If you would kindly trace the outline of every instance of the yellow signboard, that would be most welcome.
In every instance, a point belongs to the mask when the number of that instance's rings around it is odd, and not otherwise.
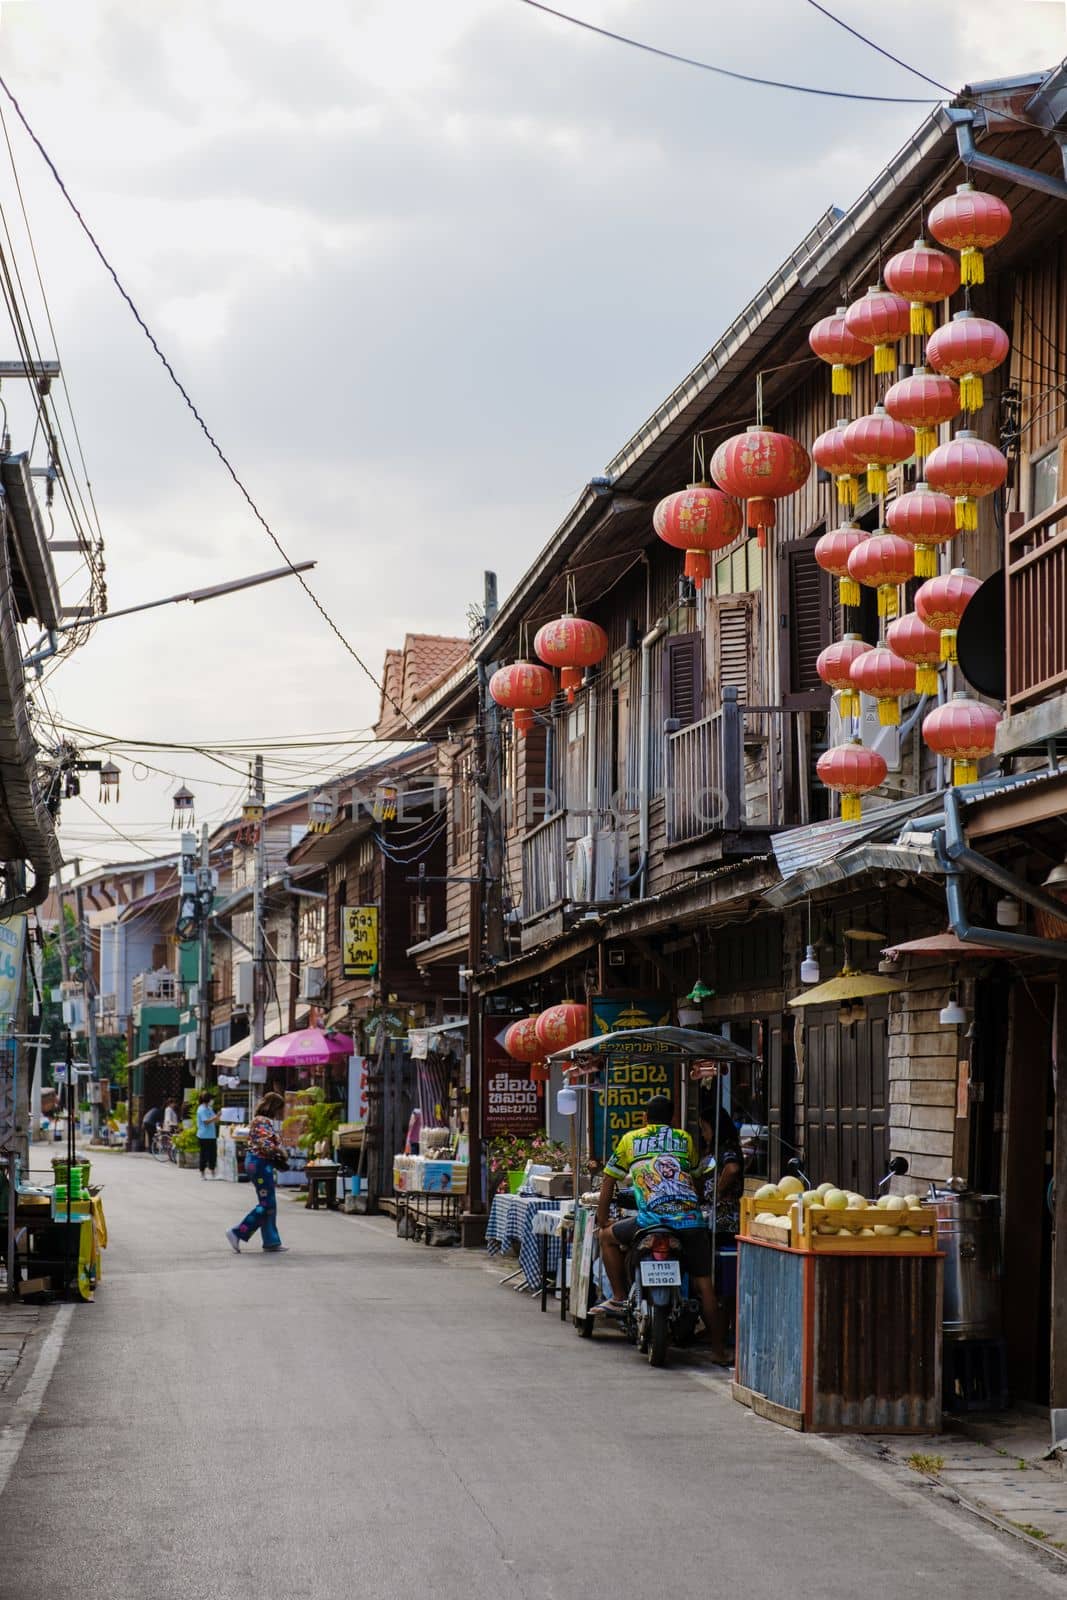
[[[342,964],[344,977],[368,977],[373,975],[379,963],[379,912],[377,906],[344,906],[342,910]]]

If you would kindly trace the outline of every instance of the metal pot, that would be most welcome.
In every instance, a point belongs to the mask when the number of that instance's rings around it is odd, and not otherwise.
[[[944,1253],[943,1333],[946,1339],[996,1339],[1001,1333],[1001,1268],[999,1195],[983,1195],[950,1187],[931,1187],[930,1200],[938,1212],[938,1246]]]

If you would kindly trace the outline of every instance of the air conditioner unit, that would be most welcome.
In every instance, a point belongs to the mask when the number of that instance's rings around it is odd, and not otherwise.
[[[254,1004],[254,967],[251,961],[236,962],[233,969],[234,975],[235,1006],[251,1010]]]
[[[858,724],[858,735],[863,745],[880,753],[885,760],[888,772],[899,772],[901,768],[901,739],[899,725],[882,725],[879,721],[877,700],[871,696],[860,693],[861,712]],[[835,697],[831,707],[828,728],[828,737],[831,747],[846,742],[855,736],[853,722],[849,719],[843,719],[840,715]]]
[[[628,875],[629,857],[628,837],[625,830],[603,829],[592,835],[581,836],[572,843],[568,867],[568,896],[577,903],[607,903],[627,897],[624,881]]]
[[[301,999],[309,1002],[321,999],[325,991],[326,981],[325,967],[321,965],[309,965],[303,969],[301,988]]]

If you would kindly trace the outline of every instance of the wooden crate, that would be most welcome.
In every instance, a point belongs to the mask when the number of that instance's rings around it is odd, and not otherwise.
[[[874,1206],[846,1211],[831,1211],[819,1206],[804,1208],[802,1233],[794,1242],[798,1248],[819,1253],[910,1255],[934,1254],[937,1250],[937,1213],[928,1207],[912,1208],[904,1212],[891,1212]],[[897,1219],[902,1219],[898,1225],[908,1227],[915,1236],[864,1234],[863,1229],[897,1225]],[[829,1225],[849,1229],[849,1237],[819,1232],[820,1228]]]
[[[754,1196],[744,1195],[740,1203],[740,1236],[756,1238],[787,1248],[795,1242],[795,1224],[788,1229],[758,1222],[756,1217],[769,1213],[781,1218],[790,1216],[793,1200],[783,1197],[758,1200]]]

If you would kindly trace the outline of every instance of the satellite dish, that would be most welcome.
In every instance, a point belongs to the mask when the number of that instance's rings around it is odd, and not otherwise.
[[[958,628],[957,647],[960,668],[972,687],[990,699],[1004,700],[1006,689],[1005,579],[1003,569],[998,569],[977,589],[964,612]]]

